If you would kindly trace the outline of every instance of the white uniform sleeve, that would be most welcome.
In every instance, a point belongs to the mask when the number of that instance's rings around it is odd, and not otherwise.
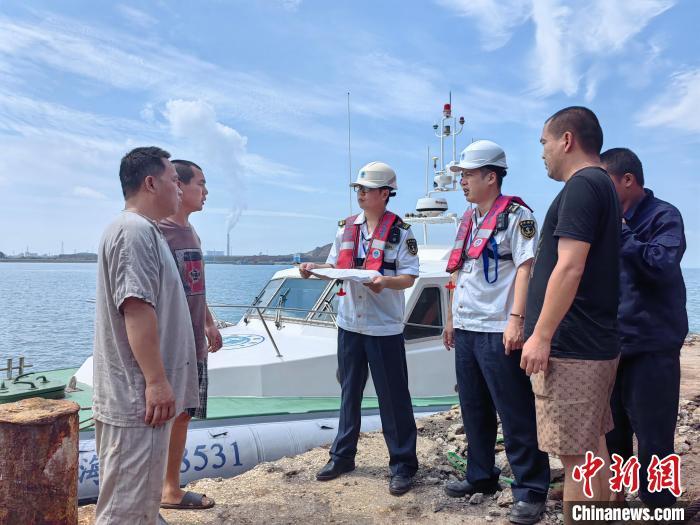
[[[513,260],[516,267],[535,257],[538,238],[538,227],[533,212],[522,206],[509,218],[514,223],[510,226],[511,230],[511,237],[510,241]]]
[[[336,265],[337,261],[343,234],[344,227],[339,227],[337,231],[336,236],[332,245],[326,261],[326,264]]]
[[[419,258],[417,254],[413,255],[409,249],[409,239],[417,247],[417,243],[411,229],[405,230],[401,227],[401,235],[396,262],[397,266],[396,275],[412,275],[417,277],[419,274]]]

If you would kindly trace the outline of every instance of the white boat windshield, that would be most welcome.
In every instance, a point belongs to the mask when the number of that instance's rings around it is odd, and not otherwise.
[[[306,318],[309,314],[309,310],[313,310],[321,294],[328,287],[328,282],[318,279],[308,279],[286,278],[276,289],[269,302],[265,304],[266,295],[269,288],[273,281],[268,284],[262,297],[259,304],[271,307],[287,307],[291,310],[282,309],[282,317],[302,319]],[[263,312],[269,315],[277,312],[268,310]]]
[[[337,294],[341,286],[342,282],[337,280],[332,283],[332,285],[326,293],[320,305],[317,309],[328,313],[323,313],[317,312],[312,316],[312,320],[317,321],[334,322],[334,317],[338,310],[339,297]]]
[[[268,306],[272,298],[277,292],[285,279],[273,279],[267,283],[267,284],[260,294],[258,295],[253,303],[253,306]]]

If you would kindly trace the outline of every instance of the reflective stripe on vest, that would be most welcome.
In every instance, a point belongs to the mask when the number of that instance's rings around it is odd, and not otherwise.
[[[467,251],[466,257],[476,259],[480,257],[496,230],[497,220],[500,214],[505,212],[512,202],[517,203],[529,209],[523,200],[515,196],[511,196],[499,195],[479,227],[475,237],[472,241]],[[462,268],[465,258],[465,242],[471,232],[476,212],[476,209],[466,211],[463,216],[458,230],[453,249],[450,255],[446,272],[451,273]]]
[[[366,250],[363,269],[382,271],[384,262],[384,250],[392,227],[396,221],[400,221],[399,217],[391,212],[386,211],[380,220],[372,235],[368,249]],[[357,214],[346,219],[341,242],[340,249],[335,267],[341,269],[350,269],[356,267],[355,262],[358,253],[361,224],[354,224],[358,216]]]

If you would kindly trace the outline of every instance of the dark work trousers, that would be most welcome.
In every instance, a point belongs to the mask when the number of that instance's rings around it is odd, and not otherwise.
[[[633,455],[633,434],[637,435],[640,482],[639,496],[645,504],[655,507],[672,505],[677,499],[666,489],[651,494],[648,490],[648,480],[647,469],[654,453],[661,459],[674,452],[674,437],[678,413],[680,381],[680,350],[671,350],[667,352],[647,352],[621,357],[618,367],[616,381],[611,399],[611,405],[615,429],[606,435],[607,446],[610,454],[616,453],[626,460]]]
[[[497,412],[501,420],[506,454],[515,479],[511,487],[514,500],[532,503],[546,501],[550,479],[548,455],[538,449],[535,404],[530,379],[520,367],[521,350],[516,350],[506,356],[501,333],[484,333],[455,329],[455,348],[456,372],[460,403],[468,445],[466,478],[470,484],[478,486],[497,481],[501,471],[495,466],[494,450],[497,436]]]
[[[331,459],[346,464],[352,464],[356,455],[361,423],[361,403],[369,366],[378,400],[383,433],[390,455],[390,470],[392,475],[413,476],[418,468],[416,449],[417,432],[408,385],[407,367],[403,334],[388,336],[375,336],[365,335],[338,328],[338,364],[341,387],[341,403],[338,433],[330,450]]]

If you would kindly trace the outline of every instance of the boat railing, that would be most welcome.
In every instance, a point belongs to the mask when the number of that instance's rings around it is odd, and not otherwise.
[[[25,357],[21,356],[20,355],[19,360],[19,366],[13,366],[13,358],[7,358],[6,362],[7,364],[6,368],[0,369],[0,372],[6,372],[7,374],[6,379],[13,379],[13,370],[18,370],[18,376],[22,376],[25,374],[24,369],[33,367],[33,365],[25,363]]]
[[[263,325],[265,330],[268,335],[278,357],[282,357],[282,355],[263,314],[263,310],[267,312],[271,310],[275,312],[275,324],[278,330],[282,329],[281,317],[282,311],[299,312],[309,314],[321,314],[330,316],[333,322],[336,327],[336,317],[333,311],[329,311],[325,304],[322,309],[309,309],[290,307],[284,306],[284,300],[280,297],[279,306],[275,307],[269,306],[245,305],[215,304],[209,304],[209,308],[239,308],[249,310],[255,310]]]
[[[255,310],[260,319],[278,357],[283,357],[269,327],[262,310],[268,311],[270,310],[275,311],[275,324],[278,330],[282,328],[281,319],[281,312],[285,311],[300,312],[308,314],[319,314],[331,316],[333,323],[337,328],[336,315],[328,301],[324,302],[321,309],[309,309],[290,307],[284,306],[284,301],[280,299],[279,306],[275,307],[267,306],[236,305],[224,304],[209,304],[209,308],[238,308],[250,310]],[[435,329],[443,330],[445,325],[429,325],[417,323],[406,322],[404,325],[418,328]]]

